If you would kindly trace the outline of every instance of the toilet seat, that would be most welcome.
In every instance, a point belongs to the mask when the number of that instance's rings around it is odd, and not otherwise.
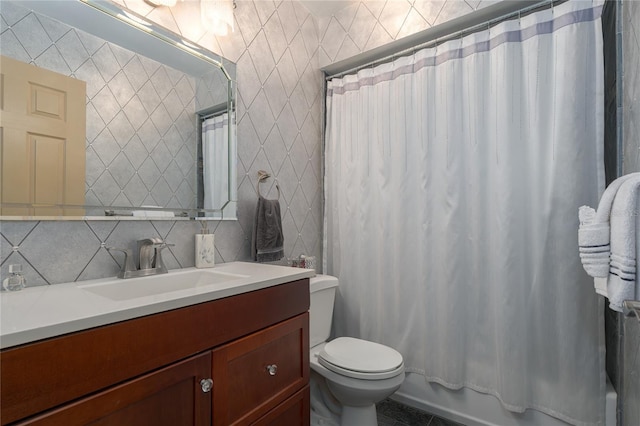
[[[402,355],[392,348],[374,342],[348,337],[340,337],[325,344],[318,356],[318,362],[326,368],[338,374],[349,377],[368,380],[380,380],[394,377],[403,372],[404,367]]]

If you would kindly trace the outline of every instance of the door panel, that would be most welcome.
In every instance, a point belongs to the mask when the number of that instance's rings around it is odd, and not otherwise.
[[[82,211],[75,210],[71,211],[51,206],[60,204],[83,205],[85,188],[86,90],[85,82],[8,58],[0,55],[0,130],[2,134],[0,145],[2,170],[0,178],[1,215],[62,215],[66,214],[81,215]],[[7,203],[25,204],[25,206],[6,206]]]

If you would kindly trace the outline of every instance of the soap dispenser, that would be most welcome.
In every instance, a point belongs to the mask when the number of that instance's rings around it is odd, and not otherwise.
[[[9,271],[10,275],[3,280],[3,288],[7,291],[17,291],[25,288],[26,284],[26,280],[22,274],[22,264],[13,264],[9,266]]]
[[[195,235],[195,268],[204,268],[213,267],[215,264],[215,255],[214,234],[209,233],[206,221],[201,221],[202,228],[200,233]]]

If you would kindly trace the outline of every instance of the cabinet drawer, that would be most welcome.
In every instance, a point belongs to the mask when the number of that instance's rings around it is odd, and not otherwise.
[[[308,312],[251,335],[215,350],[213,354],[214,384],[214,426],[250,424],[303,387],[308,383],[309,371]]]
[[[206,352],[98,393],[19,423],[19,425],[48,426],[71,425],[99,425],[138,426],[142,425],[169,426],[185,425],[202,426],[211,425],[211,395],[203,391],[200,381],[211,377],[211,352]]]
[[[287,400],[272,410],[256,422],[251,425],[253,426],[310,426],[310,392],[308,384],[306,387],[299,391]]]

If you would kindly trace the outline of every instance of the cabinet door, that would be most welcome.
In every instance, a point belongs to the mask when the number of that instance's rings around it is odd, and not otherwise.
[[[165,426],[211,425],[211,393],[203,391],[201,380],[211,378],[211,353],[207,352],[161,369],[94,395],[20,423],[20,425],[102,425],[125,426]]]
[[[287,400],[272,410],[252,425],[253,426],[310,426],[310,401],[309,386],[307,386],[299,391]]]
[[[233,342],[213,351],[214,396],[214,426],[248,425],[254,422],[308,384],[309,370],[308,312]]]

